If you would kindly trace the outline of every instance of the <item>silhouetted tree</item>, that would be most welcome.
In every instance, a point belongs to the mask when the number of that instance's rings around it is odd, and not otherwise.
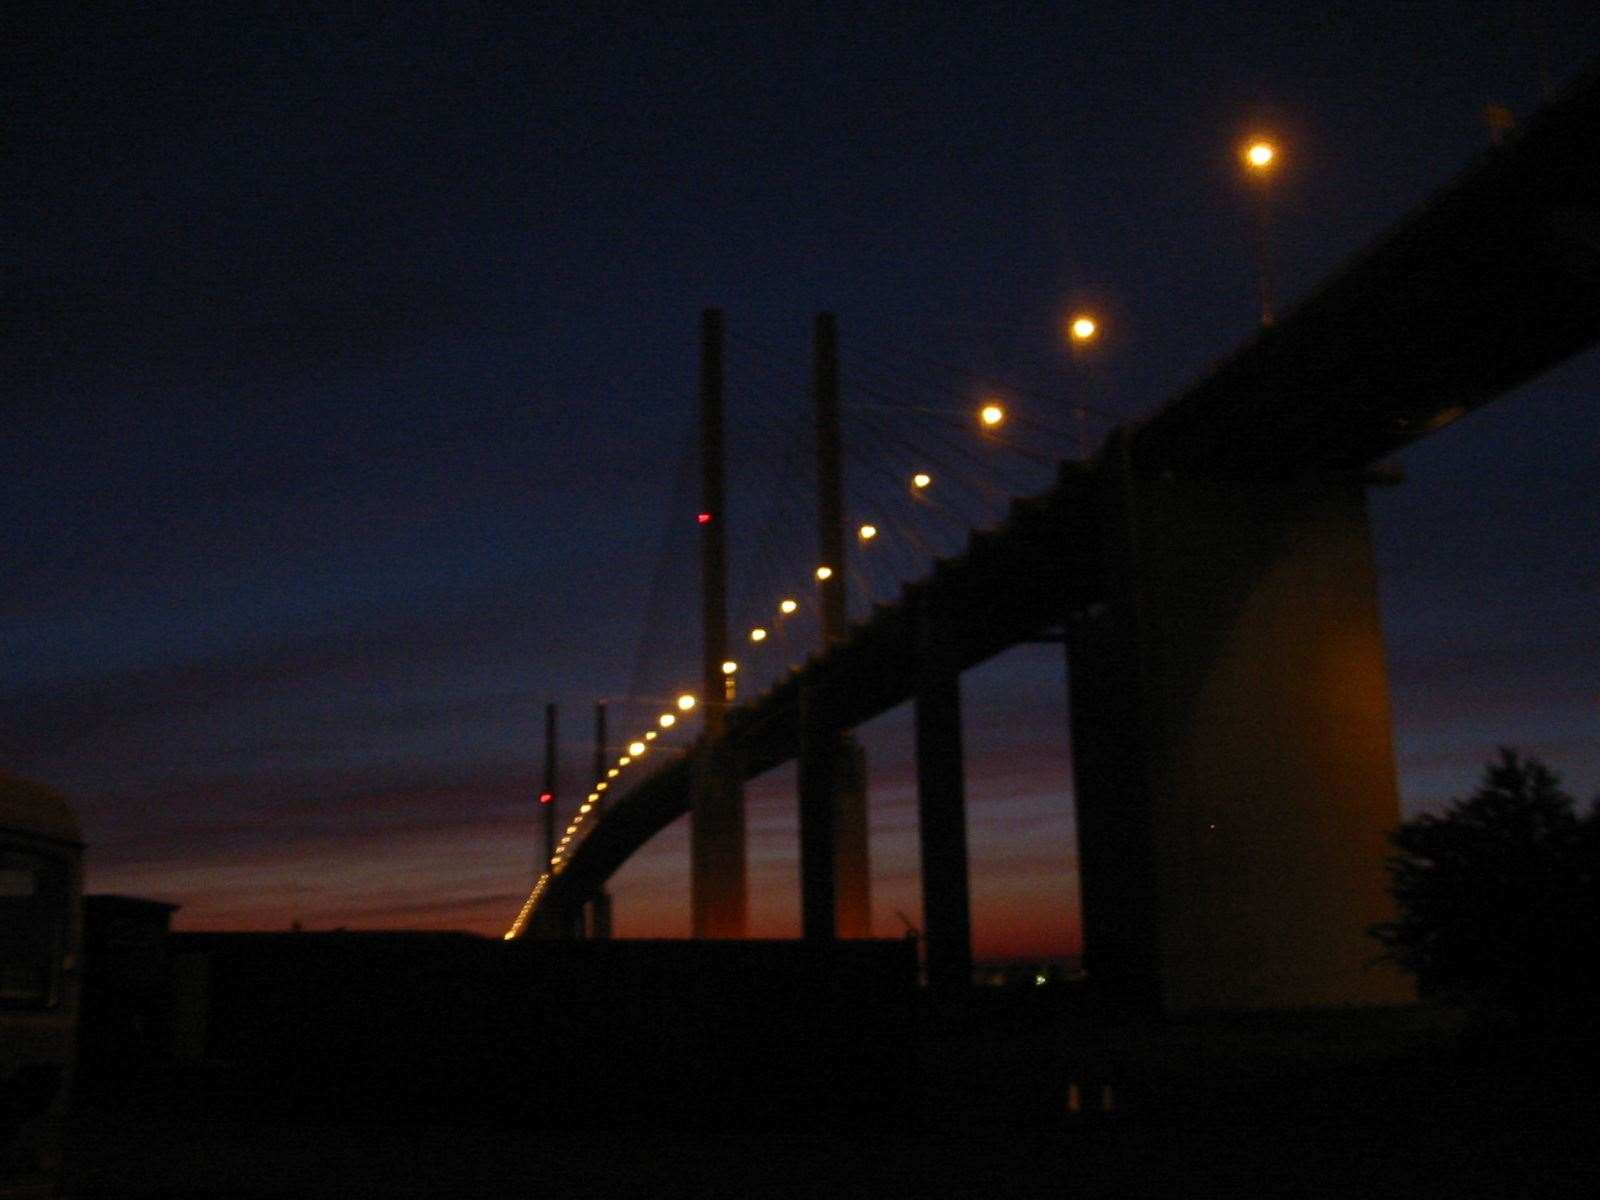
[[[1402,824],[1389,838],[1396,852],[1388,861],[1391,891],[1399,906],[1399,920],[1373,929],[1393,960],[1415,975],[1423,994],[1478,994],[1520,1010],[1596,995],[1600,972],[1600,804],[1581,817],[1555,775],[1539,761],[1502,748],[1500,760],[1487,766],[1482,784],[1470,798],[1454,801],[1442,815],[1425,814]]]

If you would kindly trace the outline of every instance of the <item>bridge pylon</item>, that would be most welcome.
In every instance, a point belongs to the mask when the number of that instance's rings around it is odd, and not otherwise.
[[[724,318],[721,310],[707,309],[702,313],[699,386],[702,499],[701,544],[703,620],[702,707],[705,733],[698,750],[691,815],[691,932],[695,938],[744,938],[747,934],[748,908],[743,782],[723,737],[728,707],[722,665],[727,655],[727,624],[726,497],[724,451]]]
[[[813,331],[813,396],[817,454],[818,541],[821,564],[832,568],[829,577],[818,582],[824,654],[848,636],[848,592],[844,519],[840,381],[837,318],[830,312],[816,316]],[[833,935],[848,938],[871,937],[871,886],[867,764],[864,750],[847,729],[829,734],[826,748],[814,746],[812,751],[833,756],[826,773],[832,845]],[[808,805],[801,803],[802,821],[822,802],[819,792]]]

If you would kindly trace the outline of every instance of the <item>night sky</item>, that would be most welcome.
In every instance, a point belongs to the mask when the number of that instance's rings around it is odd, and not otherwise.
[[[682,7],[469,5],[380,7],[352,17],[238,5],[6,11],[4,419],[0,433],[0,764],[73,796],[89,843],[89,888],[171,899],[181,928],[506,928],[531,883],[544,703],[562,705],[566,801],[587,783],[591,704],[611,696],[617,736],[645,727],[656,690],[695,682],[693,495],[677,485],[693,409],[699,310],[728,311],[736,514],[766,512],[777,444],[753,432],[803,410],[811,315],[839,313],[848,399],[902,393],[886,362],[903,352],[905,396],[928,395],[933,363],[1008,381],[1019,412],[1083,403],[1130,419],[1148,413],[1252,334],[1258,314],[1253,199],[1236,157],[1241,138],[1268,129],[1284,146],[1271,197],[1273,270],[1283,308],[1488,148],[1487,104],[1525,116],[1600,49],[1600,6],[1423,1],[1409,3]],[[1600,791],[1600,360],[1592,351],[1405,452],[1406,484],[1372,493],[1402,792],[1409,813],[1468,791],[1499,744],[1542,755],[1583,799]],[[976,948],[980,955],[1071,953],[1078,943],[1065,685],[1059,646],[1017,649],[965,679]],[[907,711],[870,725],[877,933],[919,922]],[[751,785],[753,933],[799,931],[793,769]],[[687,830],[680,821],[615,879],[620,934],[687,933]],[[815,551],[804,519],[733,563],[733,592],[760,612],[768,573],[801,570]],[[1059,325],[1079,305],[1100,314],[1106,334],[1088,361],[1067,352]]]

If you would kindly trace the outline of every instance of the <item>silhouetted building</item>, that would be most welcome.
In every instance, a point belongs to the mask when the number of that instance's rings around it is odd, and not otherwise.
[[[171,1001],[171,967],[168,952],[170,918],[179,906],[155,900],[116,895],[93,895],[84,897],[84,983],[81,1014],[81,1056],[86,1072],[115,1070],[165,1056],[169,1049]]]
[[[178,1027],[202,1030],[206,1058],[235,1067],[236,1095],[215,1097],[208,1107],[266,1104],[333,1117],[552,1126],[702,1125],[732,1127],[845,1126],[911,1120],[917,1110],[915,952],[902,941],[845,940],[829,947],[776,941],[666,941],[508,942],[447,933],[185,933],[172,936],[173,961],[205,986],[195,991],[205,1010],[179,1013]],[[225,1076],[212,1074],[207,1086],[226,1086]]]

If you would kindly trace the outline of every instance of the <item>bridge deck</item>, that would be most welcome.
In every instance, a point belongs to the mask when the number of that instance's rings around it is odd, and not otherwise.
[[[1284,478],[1318,467],[1359,470],[1543,372],[1600,338],[1600,70],[1599,65],[1578,79],[1506,144],[1488,151],[1458,178],[1347,263],[1269,330],[1265,330],[1145,423],[1135,441],[1135,461],[1142,469]]]

